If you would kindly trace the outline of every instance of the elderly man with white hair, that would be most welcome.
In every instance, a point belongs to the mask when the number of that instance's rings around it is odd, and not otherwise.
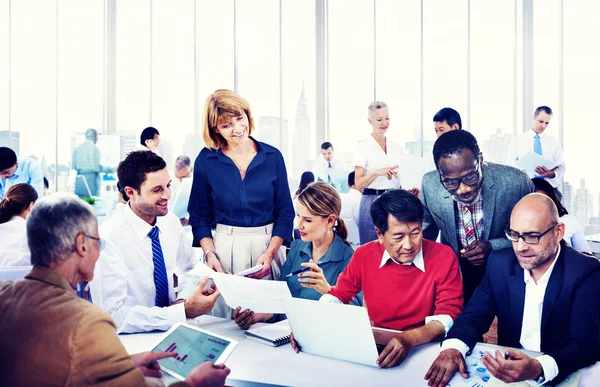
[[[136,386],[162,384],[159,380],[146,377],[161,377],[158,359],[177,355],[169,352],[156,353],[146,352],[129,356],[116,334],[114,322],[109,315],[96,306],[77,297],[74,288],[78,282],[92,280],[96,263],[104,244],[98,233],[97,220],[91,207],[77,197],[65,194],[55,194],[40,200],[32,210],[27,221],[27,232],[33,268],[24,280],[0,282],[0,346],[2,350],[0,357],[0,385],[21,386]],[[195,368],[185,381],[174,384],[180,386],[222,386],[229,371],[227,367],[207,362]]]

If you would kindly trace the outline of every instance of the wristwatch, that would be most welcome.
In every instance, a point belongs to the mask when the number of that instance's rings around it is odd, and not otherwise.
[[[219,256],[216,251],[212,250],[208,250],[204,253],[203,258],[203,263],[206,264],[207,262],[206,258],[209,253],[213,253],[219,262],[220,262],[220,260]]]
[[[543,369],[542,370],[542,371],[540,375],[535,381],[539,384],[543,384],[545,381],[545,377]]]

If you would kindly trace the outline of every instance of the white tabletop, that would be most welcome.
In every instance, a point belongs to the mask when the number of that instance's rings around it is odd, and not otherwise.
[[[432,343],[412,350],[407,358],[400,366],[389,369],[383,369],[302,353],[296,354],[289,344],[274,348],[247,338],[232,320],[223,319],[210,316],[203,316],[196,320],[196,325],[215,333],[237,340],[239,344],[225,364],[232,370],[227,381],[228,385],[238,385],[237,381],[245,381],[287,386],[365,386],[369,385],[388,386],[427,386],[424,375],[438,354],[440,344]],[[120,339],[129,353],[135,353],[150,350],[152,346],[164,332],[120,335]],[[600,363],[582,370],[579,387],[590,387],[597,386],[600,379]]]

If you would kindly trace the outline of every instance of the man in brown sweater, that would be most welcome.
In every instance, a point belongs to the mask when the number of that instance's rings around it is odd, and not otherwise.
[[[24,280],[0,282],[0,382],[2,386],[136,386],[161,385],[158,359],[172,356],[176,353],[141,353],[129,356],[116,334],[115,325],[109,315],[96,306],[76,296],[74,286],[81,281],[89,281],[93,278],[94,268],[104,242],[98,237],[97,220],[90,206],[76,197],[67,195],[55,194],[39,201],[30,213],[27,225],[27,232],[33,268]],[[207,362],[195,368],[185,381],[174,385],[181,386],[223,386],[229,371],[228,367]]]

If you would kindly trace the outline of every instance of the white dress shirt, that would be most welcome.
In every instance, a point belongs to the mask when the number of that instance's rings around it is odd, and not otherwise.
[[[543,307],[543,302],[549,279],[556,263],[556,257],[550,267],[536,283],[532,278],[529,270],[524,270],[524,281],[526,285],[524,306],[520,342],[522,348],[532,351],[540,352],[541,348],[541,322]],[[559,372],[557,363],[550,355],[542,355],[534,358],[539,361],[542,367],[545,379],[545,383],[555,378]],[[443,342],[441,347],[440,352],[446,349],[457,349],[465,356],[469,349],[467,345],[462,341],[458,339],[450,339]],[[533,380],[526,381],[533,386],[539,386],[542,385]],[[557,255],[555,257],[559,256],[561,249],[559,244]]]
[[[360,245],[358,226],[358,221],[360,210],[360,203],[362,196],[361,192],[355,189],[350,189],[350,191],[346,193],[340,193],[342,205],[340,217],[344,220],[348,232],[347,241],[352,244]]]
[[[19,216],[14,216],[7,222],[0,224],[0,234],[2,237],[2,241],[0,244],[0,266],[27,266],[31,265],[30,258],[30,251],[28,245],[26,226],[26,220]]]
[[[379,268],[382,269],[389,259],[390,260],[398,265],[402,265],[406,266],[413,265],[423,272],[425,272],[424,262],[422,248],[420,250],[411,262],[401,263],[393,259],[389,253],[385,248],[384,251]],[[453,324],[453,320],[451,316],[447,315],[436,315],[432,316],[426,316],[425,321],[425,325],[432,321],[439,321],[444,327],[446,335]],[[330,294],[325,294],[318,300],[324,302],[341,304],[342,302],[336,297]]]
[[[353,155],[353,165],[365,168],[365,176],[378,169],[389,167],[396,165],[400,165],[400,157],[402,154],[402,147],[396,142],[386,139],[386,145],[387,153],[385,153],[381,147],[370,134],[366,139],[360,141]],[[390,180],[385,176],[379,176],[366,188],[375,189],[392,189],[401,187],[399,178],[394,177]]]
[[[101,285],[100,294],[102,306],[111,316],[115,322],[118,333],[125,333],[168,329],[177,322],[187,320],[183,303],[161,308],[155,305],[154,267],[151,240],[147,235],[153,227],[140,218],[126,205],[124,209],[107,220],[100,228],[100,236],[107,241],[96,266],[95,274],[101,278],[95,278]],[[165,263],[169,285],[169,303],[175,302],[175,294],[173,274],[177,274],[180,282],[183,281],[182,273],[193,269],[197,262],[192,251],[191,244],[186,240],[183,229],[178,218],[169,212],[166,216],[158,217],[155,225],[159,228],[159,237]],[[97,297],[92,287],[92,300]]]
[[[552,178],[545,178],[555,189],[560,183],[565,171],[565,162],[562,148],[557,139],[550,135],[543,132],[540,137],[542,152],[542,157],[557,164],[558,168],[554,172],[556,177]],[[506,164],[517,167],[516,163],[519,158],[534,150],[534,138],[536,133],[531,129],[526,132],[514,138],[511,142],[506,160]],[[536,176],[534,174],[529,174],[530,179]]]

